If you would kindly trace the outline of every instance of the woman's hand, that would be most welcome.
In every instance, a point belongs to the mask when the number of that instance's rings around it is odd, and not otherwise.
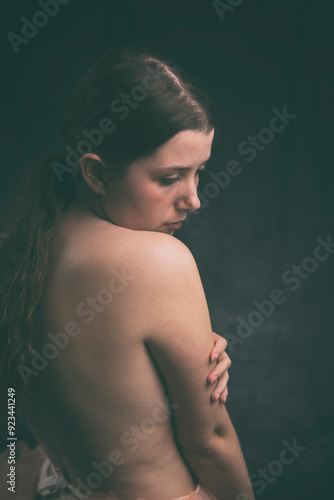
[[[210,353],[210,361],[217,360],[215,368],[211,371],[208,377],[208,382],[212,383],[216,382],[216,385],[211,395],[211,399],[214,401],[220,400],[221,404],[226,402],[228,393],[227,384],[229,378],[228,369],[231,365],[231,361],[225,350],[227,346],[227,341],[222,337],[214,332],[213,331],[214,341],[215,345]],[[216,352],[217,356],[215,358],[214,356]],[[212,380],[216,375],[216,379]]]

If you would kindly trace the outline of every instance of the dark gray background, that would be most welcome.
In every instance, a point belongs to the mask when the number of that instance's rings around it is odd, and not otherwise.
[[[103,50],[115,44],[131,41],[147,44],[162,51],[201,82],[215,99],[223,127],[222,137],[214,146],[210,168],[217,172],[225,169],[228,161],[237,160],[243,170],[181,229],[173,234],[190,248],[197,262],[207,297],[214,331],[222,335],[236,335],[239,316],[245,319],[255,308],[253,301],[267,299],[275,288],[281,289],[287,299],[243,342],[228,348],[232,362],[227,406],[241,441],[250,474],[259,479],[258,468],[267,469],[272,460],[277,460],[286,440],[306,448],[296,460],[275,477],[257,497],[264,500],[330,498],[334,491],[331,478],[333,461],[333,382],[334,332],[332,314],[334,304],[333,277],[334,254],[319,264],[317,270],[301,281],[296,291],[282,281],[282,274],[312,255],[319,237],[333,236],[333,161],[331,143],[333,132],[333,9],[330,2],[243,0],[221,21],[211,1],[188,0],[161,2],[152,0],[122,1],[97,0],[93,2],[70,0],[44,28],[15,54],[6,36],[9,31],[20,34],[23,16],[30,18],[39,8],[36,1],[5,3],[2,27],[5,71],[3,93],[4,119],[2,131],[1,212],[3,218],[10,208],[17,181],[18,167],[64,146],[57,131],[63,107],[75,81]],[[269,125],[273,107],[282,110],[284,106],[297,117],[250,162],[238,152],[239,144]],[[34,443],[22,421],[18,433],[20,438]],[[209,177],[202,180],[198,190],[204,194]]]

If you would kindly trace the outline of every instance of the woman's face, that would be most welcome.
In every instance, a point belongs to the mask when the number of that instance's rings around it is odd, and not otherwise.
[[[210,156],[215,129],[208,133],[191,130],[187,130],[180,132],[159,148],[151,155],[136,161],[131,164],[125,177],[115,180],[110,173],[104,169],[104,183],[99,185],[91,181],[92,177],[88,174],[85,165],[93,165],[96,160],[101,160],[98,156],[89,154],[83,156],[80,163],[83,168],[83,174],[89,189],[84,196],[85,202],[97,215],[117,225],[131,229],[145,231],[155,231],[172,234],[176,228],[167,225],[185,219],[187,213],[197,210],[201,204],[197,194],[197,189],[199,178],[199,171],[203,169]],[[96,194],[101,201],[97,203]]]
[[[105,195],[101,196],[103,209],[111,222],[130,229],[162,232],[172,234],[176,230],[166,224],[184,220],[187,213],[197,210],[200,206],[200,201],[197,195],[197,190],[199,179],[198,171],[204,169],[204,164],[210,157],[214,133],[214,128],[208,135],[204,132],[188,130],[180,132],[159,148],[151,155],[136,161],[131,164],[125,177],[116,181],[108,178],[105,187]]]

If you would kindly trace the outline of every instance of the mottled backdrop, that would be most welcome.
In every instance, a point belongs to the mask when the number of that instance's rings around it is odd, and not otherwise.
[[[208,166],[211,172],[201,179],[199,189],[203,207],[174,235],[189,247],[197,262],[207,297],[214,331],[228,338],[232,363],[227,406],[238,433],[258,498],[265,500],[333,498],[332,470],[333,462],[333,372],[334,344],[333,311],[334,307],[333,148],[333,8],[330,0],[319,2],[303,0],[234,0],[215,2],[203,0],[178,0],[96,1],[62,0],[58,13],[34,34],[22,41],[23,16],[30,20],[40,8],[37,1],[19,1],[3,4],[2,37],[4,60],[1,97],[3,104],[1,186],[1,217],[6,218],[15,191],[19,166],[64,146],[57,131],[63,107],[75,81],[103,50],[115,44],[131,41],[151,45],[182,66],[212,94],[220,115],[222,135],[214,144],[212,160]],[[21,421],[17,436],[33,445],[34,441]]]

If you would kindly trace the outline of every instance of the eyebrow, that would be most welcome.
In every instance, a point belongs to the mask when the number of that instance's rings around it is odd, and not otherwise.
[[[171,171],[182,170],[187,171],[192,169],[191,167],[177,166],[170,166],[166,167],[159,167],[159,170],[166,171]],[[211,153],[210,156],[199,166],[201,166],[208,162],[211,158]]]

